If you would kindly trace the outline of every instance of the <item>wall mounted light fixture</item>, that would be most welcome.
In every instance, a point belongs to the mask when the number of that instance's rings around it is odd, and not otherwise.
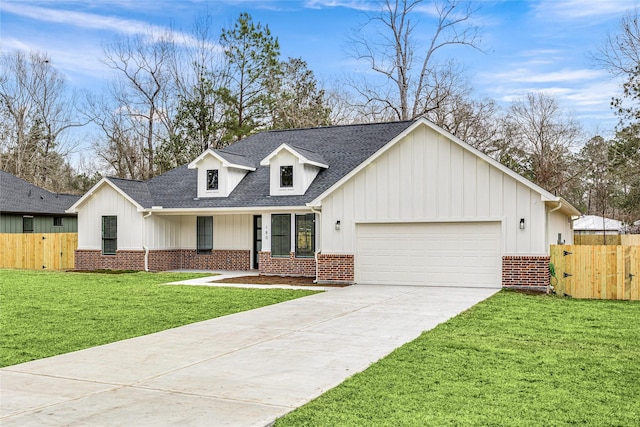
[[[339,220],[337,220],[335,224],[335,230],[338,230],[339,232],[341,225],[341,221]]]
[[[522,230],[526,229],[525,228],[525,219],[523,218],[521,218],[519,224],[519,228]]]

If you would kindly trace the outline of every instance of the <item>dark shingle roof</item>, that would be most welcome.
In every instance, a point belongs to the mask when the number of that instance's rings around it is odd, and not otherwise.
[[[214,149],[213,151],[227,161],[232,164],[243,166],[251,168],[255,168],[256,166],[254,162],[246,157],[242,155],[237,154],[223,150],[218,149]]]
[[[53,193],[32,184],[4,171],[0,171],[0,211],[5,212],[28,214],[65,214],[65,210],[78,200],[80,196]]]
[[[414,121],[339,126],[262,132],[249,137],[225,148],[225,152],[241,156],[256,165],[256,170],[248,173],[227,198],[209,198],[197,199],[197,170],[188,168],[184,165],[145,182],[108,178],[116,185],[145,208],[160,206],[164,208],[216,208],[239,207],[303,206],[321,194],[410,126]],[[313,160],[321,160],[330,167],[321,170],[304,195],[292,196],[269,196],[269,166],[259,166],[260,161],[266,157],[284,142],[305,155],[313,155]]]
[[[326,160],[319,154],[313,151],[292,145],[290,145],[290,147],[300,154],[307,158],[310,161],[322,164],[327,164]]]

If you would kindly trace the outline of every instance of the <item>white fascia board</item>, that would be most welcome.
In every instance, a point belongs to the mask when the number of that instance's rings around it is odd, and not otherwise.
[[[285,143],[283,143],[260,162],[260,166],[268,166],[272,158],[279,154],[281,150],[286,150],[299,159],[299,162],[303,164],[309,164],[321,168],[327,169],[329,166],[325,164],[313,161],[310,160],[296,150],[292,147]]]
[[[560,211],[571,217],[578,217],[583,214],[567,201],[563,198],[557,196],[555,200],[546,200],[543,198],[544,203],[549,203],[553,202],[557,204],[553,207],[556,207],[560,206]]]
[[[228,162],[226,159],[221,156],[211,149],[209,148],[187,165],[188,169],[197,169],[197,164],[201,161],[208,155],[212,156],[221,162],[223,167],[232,168],[250,171],[255,171],[256,168],[251,167]]]
[[[238,207],[216,208],[153,208],[144,210],[145,213],[151,212],[155,215],[203,215],[207,214],[211,215],[238,214],[257,214],[279,212],[310,212],[312,208],[305,206],[280,206],[274,207],[264,206],[262,207]]]
[[[96,193],[103,185],[108,185],[136,207],[137,211],[140,212],[144,211],[144,208],[116,185],[112,182],[106,177],[104,177],[97,183],[88,191],[77,201],[64,212],[71,213],[78,213],[78,209],[82,204]]]

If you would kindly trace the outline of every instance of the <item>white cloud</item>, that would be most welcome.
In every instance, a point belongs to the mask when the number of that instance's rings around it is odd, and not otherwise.
[[[597,70],[581,69],[563,69],[558,71],[538,73],[522,73],[511,77],[511,80],[516,82],[535,83],[569,82],[575,82],[602,78],[603,80],[607,74],[606,72]]]
[[[333,8],[340,7],[362,11],[368,11],[379,10],[379,9],[374,2],[363,0],[307,0],[305,3],[305,7],[312,9]]]
[[[27,5],[22,3],[2,2],[0,6],[0,11],[39,21],[72,26],[81,28],[97,30],[105,30],[128,35],[143,35],[151,39],[159,38],[164,35],[170,35],[177,43],[187,45],[194,45],[198,43],[188,34],[139,21],[111,16],[105,16],[89,13]]]
[[[620,16],[624,11],[638,7],[638,0],[543,0],[536,3],[534,7],[535,12],[539,17],[550,18],[558,18],[564,20],[581,20],[586,18],[593,19],[607,19],[613,16]]]

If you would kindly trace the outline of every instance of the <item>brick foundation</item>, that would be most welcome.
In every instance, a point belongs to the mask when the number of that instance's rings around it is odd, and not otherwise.
[[[115,255],[102,255],[101,250],[81,250],[79,249],[75,251],[75,269],[80,270],[99,270],[103,269],[112,270],[144,270],[144,252],[140,251],[121,250],[117,250]]]
[[[315,258],[296,258],[295,253],[291,252],[288,257],[272,257],[270,252],[259,252],[259,274],[273,275],[312,277],[316,277],[316,271]]]
[[[177,269],[229,270],[250,270],[250,250],[214,250],[209,254],[197,254],[197,250],[177,249],[175,250],[150,250],[148,258],[148,267],[150,271],[163,271]],[[99,269],[144,271],[144,251],[126,251],[118,250],[115,255],[102,255],[100,250],[79,250],[75,251],[75,268],[79,270],[94,270]]]
[[[338,254],[318,254],[317,279],[319,284],[326,283],[354,283],[354,255]]]
[[[182,264],[181,268],[186,269],[224,270],[236,270],[247,271],[251,269],[250,260],[250,250],[214,250],[209,254],[197,254],[196,250],[182,250]]]
[[[502,261],[502,285],[504,288],[537,290],[542,291],[547,291],[550,279],[549,266],[550,256],[503,256]]]

